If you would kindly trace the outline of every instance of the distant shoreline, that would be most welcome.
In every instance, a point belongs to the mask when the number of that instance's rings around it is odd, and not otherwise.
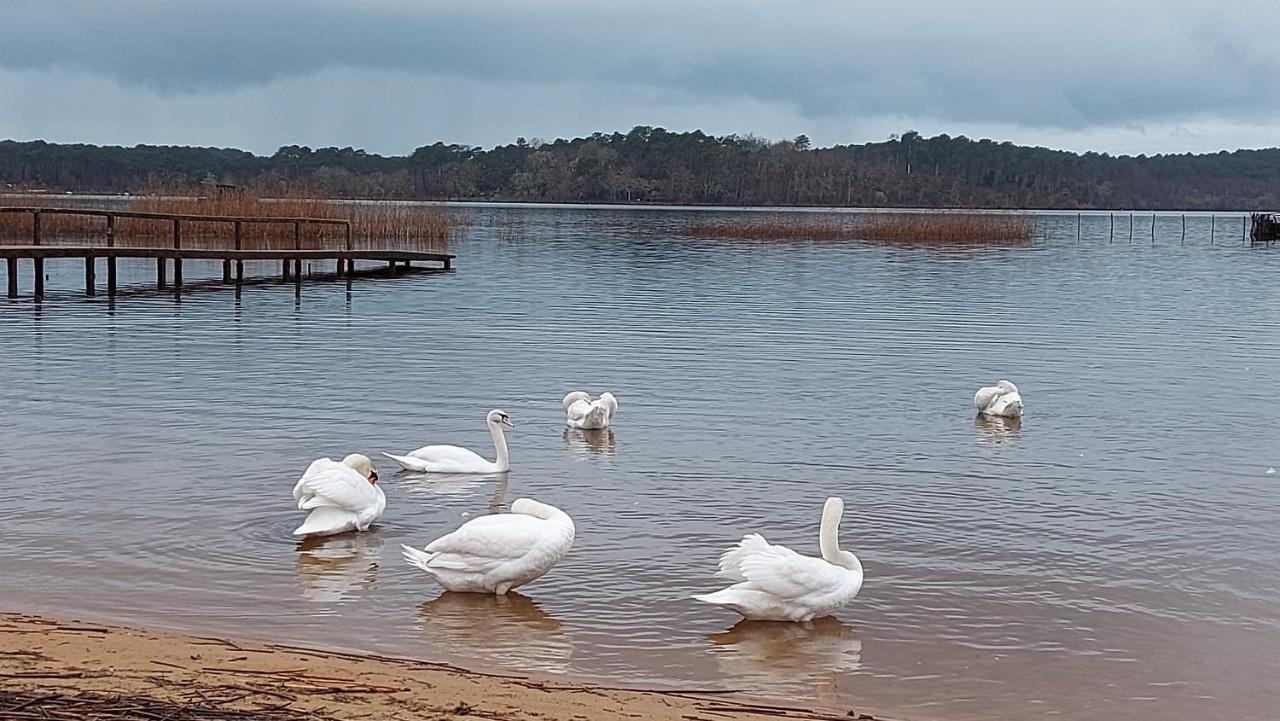
[[[798,719],[875,721],[871,716],[844,710],[817,710],[773,703],[756,703],[735,694],[706,689],[676,690],[626,690],[469,670],[447,664],[179,634],[112,625],[59,620],[24,614],[0,614],[0,694],[38,711],[41,701],[63,704],[68,696],[80,697],[79,702],[108,704],[130,699],[180,708],[200,705],[239,710],[244,720],[275,718],[283,711],[298,713],[298,717],[404,719],[471,717],[515,721],[626,721],[637,718],[672,721],[728,715],[740,721]]]

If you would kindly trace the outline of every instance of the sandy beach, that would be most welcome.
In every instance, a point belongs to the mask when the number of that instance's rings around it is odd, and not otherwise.
[[[532,721],[642,719],[681,721],[724,719],[873,719],[854,710],[791,707],[703,689],[669,691],[613,688],[557,682],[464,669],[445,664],[163,632],[17,614],[0,614],[0,718],[189,719],[402,719],[477,718]]]

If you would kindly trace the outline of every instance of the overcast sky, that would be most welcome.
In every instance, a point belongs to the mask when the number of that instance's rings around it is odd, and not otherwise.
[[[291,0],[5,0],[0,21],[0,137],[130,145],[138,143],[231,146],[266,154],[285,144],[354,146],[385,154],[403,154],[436,140],[490,146],[522,137],[552,139],[647,125],[782,138],[806,133],[818,145],[874,141],[906,129],[1111,153],[1200,152],[1280,145],[1280,54],[1274,50],[1280,0],[1082,0],[971,0],[892,2],[881,0],[660,0],[613,2],[606,0]]]

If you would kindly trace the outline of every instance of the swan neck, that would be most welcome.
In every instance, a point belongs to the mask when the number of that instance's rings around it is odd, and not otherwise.
[[[838,534],[840,521],[843,514],[843,509],[832,504],[828,504],[824,509],[821,521],[819,539],[821,554],[824,560],[837,565],[842,565]]]
[[[509,467],[508,449],[504,433],[500,424],[495,422],[489,424],[491,434],[495,446],[496,454],[495,464],[499,471],[506,471]]]

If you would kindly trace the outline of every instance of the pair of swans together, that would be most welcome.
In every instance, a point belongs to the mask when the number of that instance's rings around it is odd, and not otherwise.
[[[385,512],[386,502],[385,492],[377,484],[379,477],[370,458],[361,454],[350,454],[339,463],[325,457],[313,461],[295,485],[293,495],[299,509],[309,511],[307,518],[293,533],[302,536],[329,536],[354,531],[365,531]],[[509,469],[508,453],[502,426],[515,426],[503,410],[495,409],[487,413],[486,420],[497,450],[497,458],[494,463],[465,448],[444,445],[426,446],[401,457],[383,453],[406,469],[421,472],[462,473],[483,473],[504,472]]]
[[[505,412],[495,409],[486,416],[486,423],[495,446],[496,460],[491,462],[474,452],[457,446],[435,445],[422,447],[402,456],[383,454],[406,470],[422,473],[498,473],[510,471],[509,454],[502,426],[515,427]],[[614,395],[606,391],[594,402],[586,392],[576,391],[566,395],[562,401],[567,425],[575,429],[594,430],[608,428],[619,407]]]
[[[403,545],[405,560],[427,572],[448,590],[504,594],[543,575],[565,556],[573,542],[575,529],[572,519],[560,509],[524,497],[513,502],[510,513],[493,514],[472,519],[455,531],[432,542],[422,551]],[[366,530],[385,512],[386,496],[377,484],[378,476],[369,457],[353,453],[337,463],[327,458],[315,460],[294,487],[294,496],[299,508],[311,512],[294,534],[319,536]],[[441,445],[425,446],[402,456],[383,454],[407,470],[426,473],[497,473],[509,471],[509,457],[503,426],[515,427],[508,414],[498,408],[487,413],[486,423],[495,444],[496,460],[492,462],[463,447]],[[609,392],[593,403],[587,393],[573,392],[562,401],[568,425],[583,429],[607,427],[617,409],[617,401]]]

